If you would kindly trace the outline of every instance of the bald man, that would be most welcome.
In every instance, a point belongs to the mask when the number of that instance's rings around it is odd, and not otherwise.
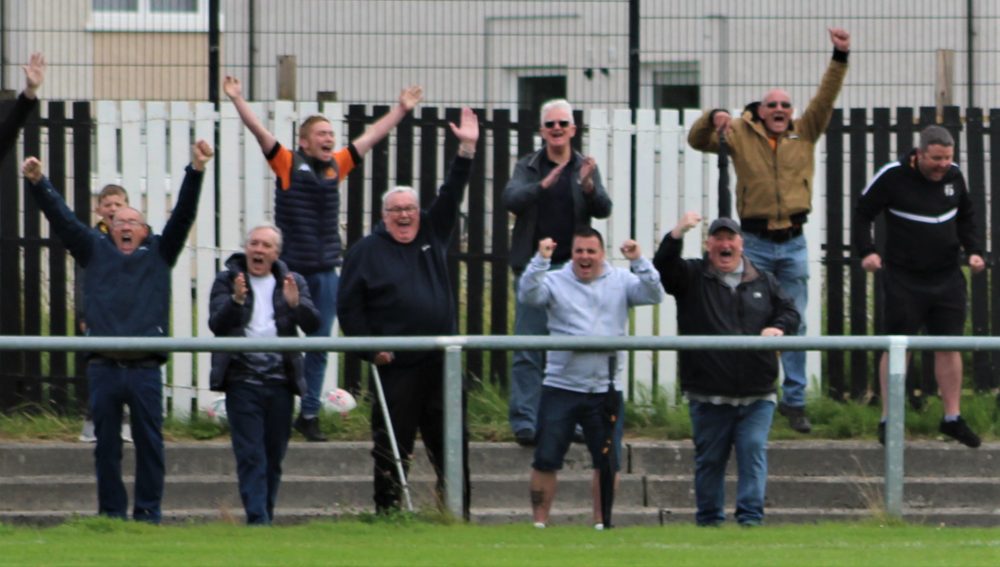
[[[757,268],[774,274],[784,292],[794,301],[797,311],[803,315],[800,326],[793,334],[805,334],[805,317],[808,295],[808,252],[803,227],[811,208],[815,145],[825,131],[833,112],[833,107],[846,75],[850,41],[850,34],[842,28],[828,29],[833,55],[816,93],[800,116],[795,120],[792,99],[786,90],[777,88],[767,91],[760,101],[749,104],[740,118],[733,118],[723,108],[708,111],[692,125],[688,140],[693,149],[718,153],[721,133],[728,142],[737,177],[736,184],[737,209],[740,220],[745,254]],[[781,359],[785,375],[778,411],[788,419],[791,427],[800,433],[809,433],[812,427],[805,413],[805,351],[783,352]]]

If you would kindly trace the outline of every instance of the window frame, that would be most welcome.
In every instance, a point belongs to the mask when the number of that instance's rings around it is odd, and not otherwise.
[[[208,32],[208,0],[195,0],[197,6],[195,12],[158,12],[151,9],[149,0],[137,0],[137,7],[136,11],[126,10],[96,10],[93,0],[90,3],[90,17],[86,27],[87,31],[96,32]]]

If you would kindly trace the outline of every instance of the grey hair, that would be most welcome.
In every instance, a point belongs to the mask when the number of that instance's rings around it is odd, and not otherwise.
[[[283,234],[280,228],[274,224],[269,222],[263,222],[253,227],[247,231],[243,244],[244,248],[250,240],[252,234],[258,230],[265,229],[270,229],[277,235],[277,246],[279,253],[282,249],[283,245]]]
[[[954,147],[954,139],[948,130],[940,126],[932,125],[927,127],[920,132],[920,138],[919,149],[923,152],[927,151],[928,147],[932,145],[938,145],[948,147]]]
[[[567,111],[569,115],[569,120],[571,124],[574,124],[573,111],[572,105],[565,99],[553,99],[548,101],[541,107],[540,116],[540,123],[545,123],[545,118],[549,111],[556,109],[563,109]]]
[[[382,210],[385,211],[387,207],[388,200],[392,195],[404,193],[409,194],[414,196],[415,201],[419,203],[419,195],[411,186],[397,186],[385,192],[382,196]]]

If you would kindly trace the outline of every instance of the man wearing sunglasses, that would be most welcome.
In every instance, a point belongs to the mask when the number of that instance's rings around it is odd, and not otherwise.
[[[557,270],[570,260],[573,236],[578,229],[590,227],[592,218],[605,218],[610,215],[612,204],[603,185],[595,160],[571,149],[571,141],[576,132],[571,104],[563,98],[547,102],[541,109],[541,136],[544,141],[544,147],[520,159],[503,193],[505,207],[517,217],[512,231],[509,262],[514,274],[514,294],[518,296],[519,280],[534,252],[536,243],[548,237],[558,246],[551,259],[550,270]],[[514,351],[510,386],[509,419],[516,441],[523,446],[535,445],[536,416],[540,400],[544,367],[544,351]],[[515,317],[515,335],[548,335],[548,320],[544,309],[527,305],[517,299]]]
[[[775,275],[785,293],[792,298],[802,317],[798,333],[804,335],[808,285],[808,259],[803,227],[811,208],[815,144],[826,129],[836,100],[847,72],[850,34],[842,28],[830,28],[829,35],[834,48],[833,55],[816,93],[799,118],[793,120],[793,105],[788,91],[776,88],[768,91],[761,101],[749,104],[740,118],[733,118],[724,109],[716,109],[706,113],[692,125],[687,142],[696,150],[718,153],[721,134],[727,140],[736,173],[736,199],[744,240],[744,252],[754,265]],[[805,413],[805,351],[782,353],[782,363],[785,375],[779,412],[786,417],[794,430],[803,433],[811,432],[811,425]]]

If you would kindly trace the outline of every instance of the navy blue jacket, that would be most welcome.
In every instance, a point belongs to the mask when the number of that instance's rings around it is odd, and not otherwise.
[[[758,271],[745,256],[742,280],[735,290],[726,284],[707,258],[685,260],[681,258],[682,240],[675,239],[668,233],[661,243],[653,262],[660,275],[664,289],[676,299],[679,335],[758,335],[765,327],[776,327],[787,333],[794,333],[799,327],[800,317],[792,301],[783,292],[772,274]],[[684,350],[679,353],[680,375],[682,390],[704,395],[743,397],[763,395],[775,392],[778,373],[777,354],[773,351],[725,350]]]
[[[57,235],[80,265],[86,269],[83,288],[87,299],[84,313],[88,336],[122,336],[155,337],[168,335],[171,288],[170,272],[183,248],[196,216],[203,174],[189,166],[179,192],[175,206],[160,236],[151,233],[132,254],[123,254],[115,245],[111,236],[81,222],[68,207],[47,178],[43,177],[37,185],[30,185],[30,191]],[[158,353],[165,360],[165,353]]]
[[[280,337],[297,337],[297,328],[308,334],[316,331],[319,327],[319,314],[311,299],[307,283],[301,275],[289,271],[285,263],[278,259],[272,267],[272,273],[277,281],[272,299],[277,332]],[[226,262],[226,270],[217,274],[210,295],[209,327],[217,337],[245,337],[245,327],[252,315],[255,298],[248,280],[248,295],[242,306],[232,300],[234,278],[240,273],[247,273],[246,258],[244,253],[235,253]],[[286,377],[293,392],[301,396],[306,390],[303,368],[303,357],[302,353],[284,352],[283,357]],[[226,377],[234,352],[213,352],[210,377],[210,390],[224,391],[226,387]],[[290,272],[295,279],[299,290],[299,305],[293,310],[284,299],[283,284],[285,278]]]
[[[454,334],[457,328],[456,313],[447,261],[448,250],[466,185],[471,175],[472,160],[456,156],[438,196],[427,210],[420,212],[420,228],[414,240],[405,244],[393,240],[382,222],[367,236],[352,246],[345,257],[337,297],[338,319],[346,336],[429,336]],[[413,351],[396,353],[392,365],[407,366],[424,361],[436,353]],[[362,353],[362,357],[372,361],[375,353]]]
[[[300,149],[293,152],[289,187],[282,190],[280,177],[276,182],[275,199],[275,224],[282,230],[284,243],[281,258],[291,270],[306,275],[332,270],[341,264],[342,245],[339,229],[340,191],[341,184],[336,160],[319,160],[306,156]],[[347,146],[355,165],[361,164],[361,157],[352,143]],[[270,160],[281,148],[278,143],[267,156]],[[316,173],[330,169],[334,169],[334,175],[329,177]]]

